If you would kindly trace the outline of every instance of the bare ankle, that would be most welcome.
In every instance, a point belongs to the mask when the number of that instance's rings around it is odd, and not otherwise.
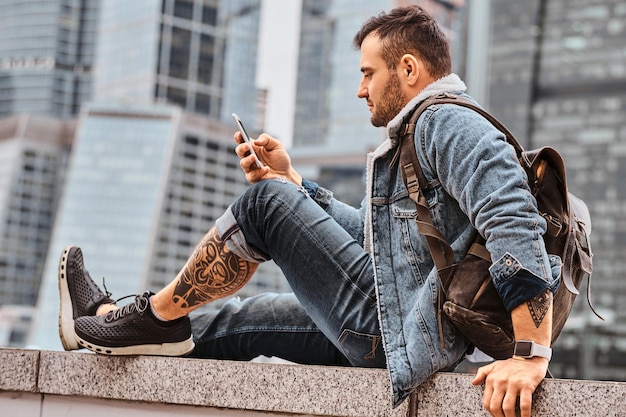
[[[105,304],[102,304],[97,308],[95,316],[99,316],[104,315],[111,311],[117,310],[118,309],[117,305],[108,303],[103,303]]]
[[[167,300],[163,300],[163,295],[156,294],[150,298],[150,303],[152,311],[156,318],[165,321],[169,321],[174,320],[186,315],[184,312],[172,303],[168,303]]]

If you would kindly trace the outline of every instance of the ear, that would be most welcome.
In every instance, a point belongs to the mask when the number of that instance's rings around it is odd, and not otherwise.
[[[416,83],[420,75],[420,68],[418,59],[414,55],[410,54],[406,54],[401,57],[399,68],[401,76],[401,79],[405,79],[408,84],[412,86]]]

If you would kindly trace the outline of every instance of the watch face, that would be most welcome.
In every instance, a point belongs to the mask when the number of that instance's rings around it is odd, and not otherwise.
[[[516,342],[514,355],[523,357],[526,356],[530,356],[532,347],[532,343],[529,341],[519,341],[517,342]]]

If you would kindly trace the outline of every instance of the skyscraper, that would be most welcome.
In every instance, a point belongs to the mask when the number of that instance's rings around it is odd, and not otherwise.
[[[73,117],[79,112],[81,104],[91,96],[92,81],[99,7],[99,0],[49,0],[45,1],[29,0],[0,0],[0,118],[15,114],[25,113],[45,115],[63,118]]]
[[[29,315],[36,301],[59,197],[62,191],[64,173],[75,130],[75,117],[84,101],[90,98],[91,93],[99,7],[100,2],[96,0],[51,0],[47,1],[25,0],[0,0],[0,172],[0,304],[6,337],[0,343],[9,343],[15,347],[24,342],[25,330],[29,323]]]
[[[34,306],[36,300],[55,215],[55,210],[63,183],[63,174],[67,161],[75,127],[75,121],[64,121],[43,116],[21,115],[0,120],[0,305],[17,305]]]
[[[235,111],[255,129],[257,97],[255,82],[257,58],[257,46],[261,0],[233,0],[229,1],[209,0],[139,0],[131,2],[120,0],[110,0],[102,4],[97,60],[98,69],[94,91],[94,99],[103,100],[112,97],[123,97],[133,102],[166,102],[178,104],[188,112],[194,112],[230,123],[230,114]]]

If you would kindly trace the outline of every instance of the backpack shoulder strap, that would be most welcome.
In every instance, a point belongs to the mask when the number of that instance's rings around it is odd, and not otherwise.
[[[445,237],[440,233],[434,225],[428,204],[423,192],[428,186],[428,182],[424,174],[418,159],[415,147],[414,136],[417,121],[422,112],[433,103],[431,99],[427,99],[414,111],[402,130],[400,141],[400,163],[403,179],[411,200],[415,203],[417,211],[416,222],[420,233],[426,237],[430,252],[438,272],[454,263],[453,252]]]
[[[471,109],[482,116],[491,123],[494,127],[505,135],[507,143],[511,144],[514,148],[518,157],[519,158],[524,151],[524,149],[507,127],[486,110],[469,100],[461,96],[444,93],[427,98],[416,110],[410,119],[408,123],[416,123],[422,112],[428,107],[435,104],[454,104]],[[413,117],[417,114],[416,118]]]

